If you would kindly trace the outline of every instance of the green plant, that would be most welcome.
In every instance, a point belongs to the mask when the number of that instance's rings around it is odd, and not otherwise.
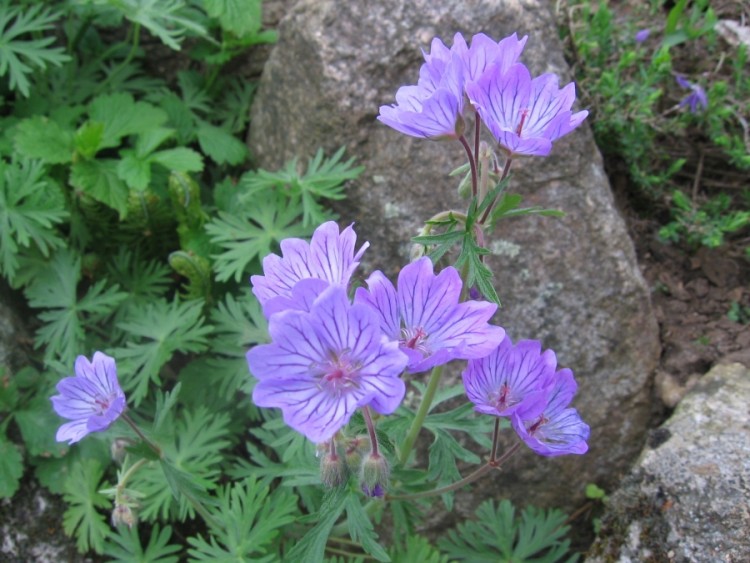
[[[711,248],[720,246],[724,241],[724,234],[732,233],[750,224],[750,211],[730,210],[731,200],[726,194],[719,194],[698,207],[681,191],[675,190],[672,196],[673,206],[671,210],[674,220],[663,227],[659,231],[659,235],[662,240],[672,242],[678,242],[684,237],[688,244],[694,247],[701,245]]]

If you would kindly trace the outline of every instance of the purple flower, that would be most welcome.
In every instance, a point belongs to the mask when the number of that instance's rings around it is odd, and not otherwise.
[[[548,156],[554,141],[578,127],[589,113],[584,111],[573,114],[570,110],[575,99],[575,87],[572,82],[559,90],[557,75],[545,74],[532,79],[528,70],[523,64],[515,64],[506,73],[487,71],[480,80],[466,87],[470,99],[502,148],[511,156],[528,155]]]
[[[675,78],[678,84],[683,88],[691,90],[691,93],[687,96],[679,103],[679,107],[689,106],[690,112],[695,114],[700,111],[705,110],[708,106],[708,101],[706,91],[699,85],[689,81],[681,75],[675,75]]]
[[[590,428],[581,418],[576,409],[568,407],[577,389],[572,372],[568,369],[557,371],[548,401],[542,412],[533,416],[528,416],[518,412],[513,415],[511,422],[516,432],[521,438],[532,450],[541,455],[550,457],[568,454],[584,454],[588,449],[587,441],[590,434]]]
[[[457,32],[454,37],[453,45],[449,50],[439,38],[433,38],[430,53],[423,52],[426,62],[420,72],[420,84],[426,85],[430,77],[439,76],[440,65],[450,61],[453,53],[457,54],[462,61],[464,74],[464,85],[478,80],[490,66],[495,65],[494,71],[504,73],[518,60],[527,40],[527,36],[519,40],[516,33],[497,42],[488,36],[482,33],[472,36],[470,48],[461,34]]]
[[[515,346],[507,335],[497,348],[489,355],[483,358],[469,361],[467,367],[462,375],[468,399],[475,404],[475,411],[494,416],[508,417],[516,413],[521,413],[528,417],[536,416],[544,409],[555,374],[556,366],[556,358],[553,351],[547,350],[542,353],[540,342],[531,340],[521,340]]]
[[[444,139],[457,138],[462,132],[464,125],[462,115],[464,106],[462,61],[456,54],[448,61],[436,60],[434,64],[425,63],[421,75],[425,75],[416,86],[406,86],[399,88],[396,94],[396,104],[380,106],[379,120],[400,132],[415,137],[435,139]]]
[[[75,376],[62,379],[56,387],[60,394],[50,398],[57,414],[72,421],[64,424],[58,429],[56,437],[57,442],[67,441],[71,444],[76,443],[90,433],[104,431],[122,414],[126,407],[126,399],[117,379],[116,365],[114,359],[100,352],[95,352],[91,363],[85,356],[78,356],[75,363]]]
[[[382,414],[391,414],[401,404],[406,387],[399,377],[409,360],[398,348],[398,343],[388,341],[381,335],[378,314],[367,305],[349,303],[345,287],[331,284],[313,303],[310,311],[288,310],[271,316],[269,327],[272,343],[256,346],[246,354],[250,370],[259,381],[253,391],[253,399],[257,406],[282,408],[285,423],[317,443],[325,442],[347,423],[357,408],[368,406]]]
[[[648,28],[647,28],[639,30],[635,35],[634,38],[637,43],[641,43],[645,41],[649,36],[651,32],[652,31]]]
[[[309,284],[306,290],[316,287],[319,292],[330,284],[346,286],[350,279],[369,243],[365,242],[355,254],[356,236],[351,225],[340,232],[337,223],[330,221],[319,226],[315,231],[310,242],[295,238],[284,239],[280,244],[283,257],[273,254],[265,257],[263,261],[264,276],[256,275],[250,277],[254,293],[263,307],[264,313],[266,317],[285,308],[289,300],[299,302],[291,293],[298,281],[308,279],[321,280],[326,283]],[[282,298],[280,302],[275,300]]]
[[[408,372],[417,373],[456,359],[480,358],[490,353],[504,337],[504,329],[487,324],[498,307],[490,302],[470,301],[459,303],[462,284],[458,271],[451,267],[446,268],[437,275],[433,274],[433,265],[428,257],[423,257],[403,268],[398,277],[398,289],[379,271],[373,273],[367,280],[369,291],[359,287],[355,295],[355,302],[369,305],[379,313],[381,328],[387,337],[399,343],[401,348],[409,357]]]

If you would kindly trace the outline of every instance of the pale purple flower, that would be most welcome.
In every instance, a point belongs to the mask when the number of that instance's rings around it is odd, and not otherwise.
[[[679,107],[689,106],[690,112],[695,114],[706,109],[708,106],[708,100],[706,92],[700,85],[689,81],[681,75],[675,75],[676,80],[680,86],[686,89],[690,89],[691,93],[681,100]]]
[[[398,279],[398,289],[379,271],[374,272],[367,280],[369,291],[359,287],[355,295],[355,302],[369,305],[379,313],[381,328],[387,337],[399,343],[401,348],[409,357],[408,371],[412,373],[421,372],[456,359],[479,358],[488,354],[499,344],[505,334],[503,328],[487,324],[498,306],[482,301],[468,301],[459,303],[462,285],[459,274],[455,268],[448,267],[435,276],[431,259],[423,257],[401,269]]]
[[[378,120],[402,133],[419,138],[440,139],[457,138],[463,131],[463,119],[462,115],[464,106],[462,61],[456,54],[448,62],[436,61],[434,65],[424,64],[423,69],[425,76],[417,86],[403,86],[396,92],[396,104],[381,106]]]
[[[531,155],[546,156],[551,150],[553,142],[578,127],[589,113],[584,110],[574,114],[570,110],[575,100],[575,85],[571,82],[562,89],[558,89],[558,77],[550,73],[532,79],[528,70],[523,64],[515,64],[506,73],[487,71],[480,80],[466,87],[469,98],[491,131],[500,146],[511,156]]]
[[[537,415],[544,409],[555,374],[556,366],[556,358],[554,352],[550,350],[542,352],[540,342],[532,340],[521,340],[515,346],[507,335],[491,354],[483,358],[469,361],[462,375],[468,399],[475,404],[475,410],[485,414],[501,417],[509,417],[515,413],[521,413],[529,417]]]
[[[472,37],[470,47],[460,33],[455,33],[453,44],[450,49],[438,38],[433,39],[429,53],[422,51],[426,61],[420,71],[420,85],[426,86],[440,76],[441,65],[445,65],[451,58],[453,53],[457,54],[463,62],[464,80],[464,86],[479,79],[489,67],[494,65],[493,72],[505,73],[518,60],[527,40],[527,35],[519,40],[516,33],[497,42],[488,36],[482,33],[477,34]]]
[[[584,454],[588,449],[587,441],[590,434],[590,428],[581,418],[576,409],[568,407],[577,389],[577,385],[570,369],[564,369],[557,372],[549,397],[548,402],[541,413],[531,416],[518,412],[513,415],[511,421],[514,428],[518,435],[532,450],[541,455],[549,457],[570,454]]]
[[[637,43],[641,43],[645,41],[649,36],[651,32],[652,31],[648,28],[647,28],[639,30],[635,35],[634,38]]]
[[[126,398],[118,382],[115,360],[101,352],[95,352],[91,363],[85,356],[78,356],[75,363],[75,376],[62,379],[57,385],[57,391],[61,394],[50,397],[56,414],[71,421],[64,424],[57,431],[56,438],[58,442],[66,441],[70,444],[76,443],[90,433],[104,431],[122,414],[126,407]]]
[[[369,243],[365,242],[355,254],[356,236],[351,225],[340,232],[337,223],[330,221],[319,226],[315,231],[310,242],[296,238],[284,239],[280,244],[282,256],[271,254],[262,259],[264,275],[255,275],[251,277],[254,293],[263,307],[266,318],[284,308],[276,299],[292,299],[292,290],[299,281],[309,279],[321,280],[327,283],[316,285],[321,290],[330,285],[347,286],[353,273]]]
[[[269,324],[270,344],[256,346],[246,353],[250,371],[259,380],[253,391],[253,400],[257,406],[281,408],[286,423],[315,443],[325,442],[347,423],[357,409],[367,405],[382,414],[390,414],[399,407],[405,392],[405,385],[399,377],[408,360],[395,343],[385,339],[380,331],[378,313],[365,304],[350,304],[345,287],[332,284],[316,298],[309,311],[289,310],[272,315]]]

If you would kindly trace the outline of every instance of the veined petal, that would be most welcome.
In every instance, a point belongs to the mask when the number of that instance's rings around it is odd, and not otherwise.
[[[541,455],[549,457],[570,454],[584,454],[588,449],[587,441],[590,435],[590,427],[581,418],[576,409],[568,408],[557,413],[553,418],[543,419],[541,423],[537,419],[523,420],[517,415],[513,415],[512,424],[519,436],[532,450]]]
[[[378,313],[382,332],[392,340],[398,340],[400,335],[400,314],[396,289],[381,271],[374,271],[367,280],[368,289],[358,288],[355,294],[355,303],[363,303],[369,305]]]
[[[407,329],[420,327],[429,334],[441,326],[441,320],[458,302],[462,286],[460,276],[455,268],[447,267],[435,277],[431,260],[427,257],[423,257],[418,260],[404,267],[399,274],[398,281],[398,287],[399,307],[404,324]]]

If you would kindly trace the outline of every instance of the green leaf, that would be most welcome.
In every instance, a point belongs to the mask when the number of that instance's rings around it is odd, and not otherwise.
[[[64,421],[53,412],[49,398],[45,396],[38,396],[27,404],[25,408],[15,413],[15,420],[18,425],[26,447],[30,455],[35,456],[50,457],[48,456],[58,457],[64,454],[68,449],[67,444],[57,442],[55,438],[56,430]]]
[[[465,232],[460,253],[456,263],[456,268],[460,270],[466,267],[467,277],[465,284],[470,287],[476,284],[477,287],[483,296],[492,302],[500,305],[500,301],[492,282],[493,274],[482,260],[480,256],[489,254],[491,252],[477,244],[472,233]]]
[[[384,548],[378,543],[376,534],[367,514],[363,508],[359,498],[351,494],[347,496],[346,505],[347,521],[349,528],[350,535],[353,541],[361,543],[364,550],[375,558],[380,561],[390,562],[391,560]]]
[[[205,540],[200,536],[187,539],[193,547],[188,553],[197,561],[280,561],[275,551],[268,553],[271,545],[285,526],[294,522],[298,515],[297,498],[286,489],[277,489],[270,493],[269,488],[256,479],[250,478],[222,488],[219,493],[219,506],[214,512],[214,520],[225,524],[232,523],[211,530],[210,542]]]
[[[239,165],[248,157],[248,150],[246,145],[226,130],[209,124],[205,122],[201,122],[196,132],[201,150],[215,162],[219,164]]]
[[[57,40],[52,33],[45,37],[43,32],[49,31],[54,32],[60,14],[49,9],[40,4],[29,6],[10,6],[6,3],[0,6],[0,76],[10,75],[9,85],[12,90],[17,90],[26,98],[30,93],[30,84],[28,76],[36,70],[44,70],[49,65],[60,66],[71,59],[61,47],[50,47]]]
[[[122,563],[176,563],[180,560],[177,554],[183,549],[179,544],[169,544],[172,533],[172,528],[166,525],[163,529],[156,523],[148,529],[149,539],[148,544],[144,547],[141,542],[138,526],[129,527],[125,526],[118,527],[115,534],[111,536],[105,547],[104,553],[114,561]]]
[[[114,1],[110,0],[110,4],[118,8],[127,19],[144,27],[171,49],[180,50],[180,44],[186,36],[192,36],[207,37],[207,29],[196,20],[196,15],[183,0],[142,0]]]
[[[86,459],[75,465],[65,482],[64,499],[69,506],[63,516],[63,527],[67,535],[71,536],[75,533],[78,550],[83,553],[92,549],[99,554],[103,552],[105,539],[110,535],[110,528],[104,517],[97,509],[109,507],[109,502],[103,495],[98,492],[103,474],[103,469],[96,460]]]
[[[345,508],[349,492],[344,486],[327,491],[320,509],[315,518],[316,524],[286,555],[285,560],[303,563],[317,563],[323,559],[328,537],[332,528]]]
[[[126,183],[129,188],[141,191],[144,191],[149,185],[151,178],[151,164],[148,159],[144,159],[136,155],[135,151],[127,150],[120,151],[121,160],[117,164],[117,176]]]
[[[92,198],[117,211],[121,220],[125,218],[128,212],[128,199],[129,191],[127,186],[120,177],[118,173],[119,161],[111,159],[98,159],[96,160],[83,160],[73,163],[71,169],[70,182],[72,186],[88,195]]]
[[[131,94],[124,93],[99,96],[92,101],[89,107],[89,114],[90,120],[102,123],[104,128],[101,143],[101,148],[107,148],[119,146],[123,137],[152,130],[158,128],[166,122],[167,114],[163,110],[145,102],[135,102]]]
[[[65,243],[54,227],[68,217],[62,194],[55,185],[47,180],[43,164],[38,161],[25,161],[8,163],[0,159],[0,269],[12,282],[19,267],[19,256],[22,248],[29,248],[32,241],[44,257],[48,257],[50,250],[63,247]]]
[[[72,131],[64,128],[55,121],[43,116],[36,116],[22,121],[17,125],[14,141],[15,150],[25,157],[39,159],[50,164],[68,163],[72,161],[74,149],[74,136]]]
[[[23,475],[23,459],[18,447],[7,439],[4,435],[0,434],[0,498],[11,498],[19,488],[21,476]]]
[[[261,0],[204,0],[204,5],[208,15],[218,19],[222,28],[238,36],[250,35],[258,32],[262,25],[262,4]]]
[[[159,151],[151,155],[150,160],[162,166],[170,171],[185,172],[199,172],[203,170],[203,160],[201,155],[197,152],[191,149],[184,147],[175,148]]]
[[[100,150],[104,136],[104,124],[96,121],[87,121],[79,127],[74,136],[74,146],[77,153],[87,159],[93,158],[96,153]]]
[[[115,350],[114,355],[123,361],[128,375],[122,378],[123,388],[132,391],[130,398],[137,406],[147,394],[149,382],[160,383],[159,372],[176,352],[187,353],[204,351],[208,346],[208,336],[214,328],[204,324],[202,301],[182,302],[176,298],[170,303],[163,299],[130,309],[128,317],[123,321],[118,323],[118,328],[129,333],[128,347]]]
[[[210,236],[211,241],[223,249],[222,253],[212,256],[215,260],[214,269],[218,281],[224,281],[233,277],[238,283],[245,274],[250,263],[255,259],[260,259],[275,250],[277,243],[286,238],[306,235],[309,230],[297,223],[298,211],[294,205],[290,205],[281,197],[270,193],[258,196],[252,213],[232,214],[225,212],[219,212],[218,216],[206,225],[206,230]]]
[[[65,365],[71,365],[84,348],[84,326],[89,323],[95,324],[113,313],[116,306],[127,298],[127,294],[119,292],[119,285],[108,286],[108,281],[103,279],[89,287],[82,299],[78,297],[78,283],[81,273],[81,258],[72,252],[66,250],[57,252],[50,262],[48,268],[37,275],[24,292],[32,308],[46,309],[37,315],[44,325],[36,331],[35,347],[46,345],[45,359],[57,358]]]

